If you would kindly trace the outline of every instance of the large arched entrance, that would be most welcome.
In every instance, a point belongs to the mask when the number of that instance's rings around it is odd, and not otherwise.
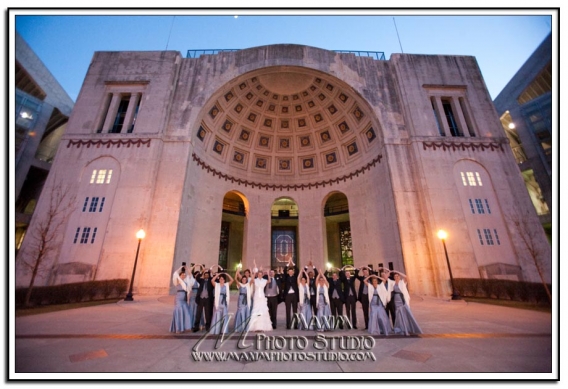
[[[284,197],[277,200],[272,204],[271,211],[271,260],[270,264],[272,269],[285,266],[291,261],[298,266],[298,218],[299,216],[298,207],[295,201],[288,197]]]
[[[218,265],[225,269],[235,269],[237,265],[242,262],[244,235],[245,237],[247,209],[246,198],[241,194],[235,191],[232,191],[225,194],[223,199],[222,216],[219,244],[219,252]]]
[[[342,192],[337,192],[330,195],[325,203],[323,213],[325,219],[327,252],[327,260],[332,266],[341,268],[348,265],[354,266],[354,258],[351,234],[351,227],[349,213],[349,206],[347,198]]]

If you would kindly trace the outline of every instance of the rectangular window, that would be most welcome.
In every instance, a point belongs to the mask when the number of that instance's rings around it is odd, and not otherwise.
[[[500,246],[500,241],[498,236],[497,231],[498,230],[494,229],[495,240],[498,246],[499,244]]]
[[[485,199],[485,204],[487,209],[487,213],[490,214],[491,214],[491,212],[488,201],[489,200]]]
[[[112,169],[109,169],[106,178],[106,184],[109,184],[111,180],[112,173]]]
[[[94,183],[97,175],[97,170],[93,170],[93,171],[90,182],[91,184]]]
[[[481,199],[475,199],[475,201],[478,213],[480,214],[484,214],[485,213]]]
[[[444,99],[442,99],[442,104],[448,125],[451,135],[455,137],[462,136],[458,127],[457,121],[454,115],[451,104],[450,100]]]
[[[84,227],[83,230],[80,242],[81,244],[85,244],[89,242],[88,241],[90,233],[90,227]]]
[[[494,245],[494,244],[490,229],[484,229],[484,233],[487,244],[488,245]]]
[[[141,100],[141,96],[139,96],[138,99],[133,116],[131,125],[127,132],[130,133],[132,133],[134,129],[136,122],[137,116],[139,109]]]
[[[476,186],[476,183],[475,178],[473,172],[467,172],[466,175],[467,173],[468,182],[470,186]]]
[[[464,173],[465,172],[461,172],[461,176],[462,180],[464,186],[467,186],[467,182],[466,177]]]
[[[96,212],[97,207],[98,203],[99,197],[93,197],[91,201],[91,203],[89,208],[89,212]]]
[[[112,128],[110,129],[109,133],[120,133],[124,124],[125,119],[130,99],[130,94],[122,95]]]
[[[483,238],[481,234],[480,229],[477,229],[478,237],[481,245],[484,245]]]
[[[80,227],[78,227],[76,231],[75,236],[73,242],[74,244],[78,242],[77,241],[79,236],[80,231]]]
[[[472,200],[470,199],[469,198],[469,202],[472,214],[475,214],[475,211]]]
[[[102,212],[105,200],[105,197],[102,197],[100,205],[99,212]]]
[[[85,212],[88,204],[89,197],[86,197],[85,200],[82,210],[82,212]]]
[[[479,186],[482,186],[482,183],[480,175],[478,172],[475,172],[476,178],[477,178],[477,182]]]
[[[93,244],[94,243],[97,231],[97,227],[96,226],[93,230],[93,234],[91,240],[91,244]]]
[[[96,181],[97,184],[103,184],[105,180],[106,172],[106,170],[104,169],[102,169],[98,171],[98,173]]]

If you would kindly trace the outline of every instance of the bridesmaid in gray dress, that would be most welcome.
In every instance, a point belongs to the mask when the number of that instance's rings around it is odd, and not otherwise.
[[[248,325],[250,320],[252,292],[251,287],[251,280],[248,279],[246,275],[238,278],[236,277],[234,278],[241,281],[236,281],[238,288],[238,299],[237,308],[235,316],[235,330],[240,332],[244,331],[248,331]]]
[[[393,331],[385,308],[390,298],[388,291],[383,285],[378,283],[379,278],[373,274],[364,279],[364,283],[368,286],[368,293],[370,301],[369,306],[369,315],[368,332],[373,335],[388,335]],[[368,280],[372,278],[371,285]]]
[[[308,276],[303,268],[298,280],[299,302],[299,308],[298,313],[302,314],[306,324],[305,326],[301,319],[297,326],[301,330],[310,330],[314,328],[309,326],[312,319],[312,310],[310,302],[310,295],[309,286],[307,283]]]
[[[392,298],[393,298],[396,311],[396,317],[394,325],[394,330],[395,334],[403,334],[407,336],[410,334],[421,334],[422,332],[409,307],[410,297],[407,289],[408,281],[406,276],[398,272],[394,272],[394,289],[392,293]],[[406,281],[402,278],[406,278]]]
[[[175,305],[170,328],[170,332],[179,333],[192,329],[192,321],[190,316],[188,303],[187,300],[187,292],[189,288],[186,279],[185,267],[183,266],[173,272],[172,280],[177,289],[175,297]]]
[[[230,298],[230,291],[229,289],[230,285],[233,281],[232,277],[226,273],[217,273],[211,281],[212,285],[215,287],[214,292],[214,308],[210,331],[211,334],[227,333],[229,321],[228,311]],[[226,276],[231,280],[226,283]],[[219,279],[219,283],[215,283],[217,279]]]

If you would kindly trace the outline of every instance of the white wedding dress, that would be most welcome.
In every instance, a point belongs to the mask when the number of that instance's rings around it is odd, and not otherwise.
[[[272,331],[272,325],[269,314],[267,303],[267,299],[264,294],[264,288],[268,280],[255,278],[254,283],[254,292],[251,315],[250,316],[249,331]]]

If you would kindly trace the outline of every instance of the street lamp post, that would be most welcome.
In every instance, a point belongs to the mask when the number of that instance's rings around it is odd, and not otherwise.
[[[439,238],[442,241],[444,249],[446,259],[449,272],[452,290],[451,300],[461,300],[461,297],[458,292],[454,285],[453,277],[446,246],[445,241],[447,237],[447,233],[443,230],[439,230],[437,234]]]
[[[133,297],[132,294],[134,278],[137,265],[138,256],[141,242],[145,237],[145,233],[143,229],[140,229],[136,234],[138,241],[137,249],[136,254],[134,265],[131,278],[129,290],[124,300],[125,301],[133,301]]]

